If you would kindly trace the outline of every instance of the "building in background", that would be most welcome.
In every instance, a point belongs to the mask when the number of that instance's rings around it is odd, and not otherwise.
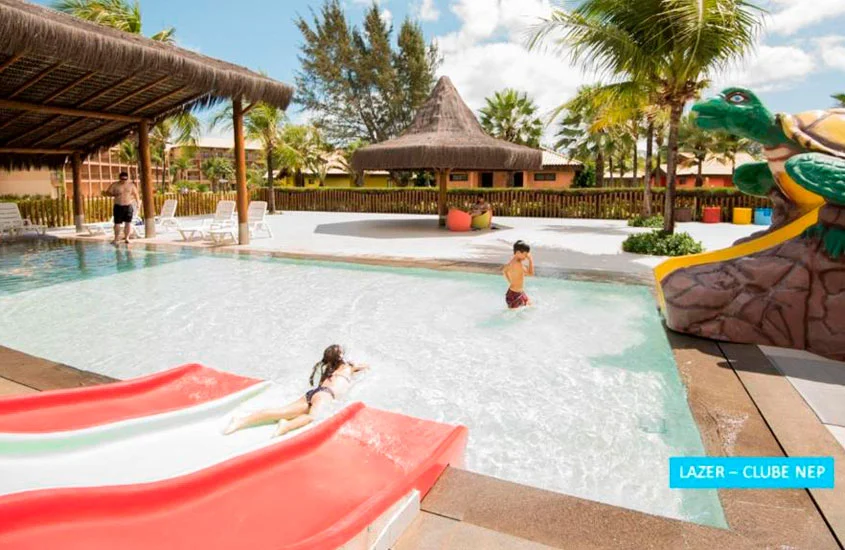
[[[734,187],[733,180],[734,164],[725,159],[712,157],[705,160],[702,166],[702,186],[711,188],[718,187]],[[698,172],[697,162],[693,159],[680,162],[676,172],[676,188],[695,188],[696,176]],[[749,162],[757,162],[754,157],[744,153],[736,155],[735,167]],[[666,171],[666,165],[661,165],[658,174],[658,186],[665,186],[667,178]]]
[[[45,169],[34,169],[32,170],[0,171],[0,196],[9,195],[21,196],[28,195],[35,195],[53,198],[58,198],[63,195],[61,173],[57,171]]]
[[[583,169],[583,164],[550,150],[542,150],[542,169],[538,171],[510,172],[478,171],[465,171],[455,170],[449,173],[448,188],[506,188],[510,187],[532,189],[566,189],[572,187],[577,172]]]
[[[203,163],[210,158],[219,157],[226,158],[234,163],[234,142],[232,137],[201,137],[195,146],[187,146],[179,145],[168,148],[168,157],[171,166],[175,158],[184,157],[190,159],[190,168],[184,171],[184,174],[178,174],[172,179],[187,181],[191,183],[208,184],[212,183],[204,176],[202,169]],[[264,154],[260,142],[245,140],[246,165],[248,169],[265,164]]]

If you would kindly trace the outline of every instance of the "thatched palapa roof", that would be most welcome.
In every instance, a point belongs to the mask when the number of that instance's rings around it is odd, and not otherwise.
[[[540,170],[542,163],[542,154],[540,150],[496,139],[486,134],[470,109],[464,102],[448,77],[440,78],[430,96],[419,110],[410,126],[397,138],[362,148],[353,155],[352,163],[355,170],[383,169],[394,170],[434,169],[494,170]]]
[[[205,105],[229,98],[241,98],[246,102],[263,101],[286,109],[293,92],[291,87],[245,68],[173,46],[78,19],[66,14],[18,0],[0,0],[0,161],[0,167],[58,165],[66,159],[61,153],[29,153],[20,151],[79,151],[86,153],[117,143],[136,128],[135,119],[143,118],[153,122],[180,110]],[[56,112],[56,108],[126,116],[123,120],[106,119]],[[46,112],[35,112],[22,108],[21,104],[47,106]]]

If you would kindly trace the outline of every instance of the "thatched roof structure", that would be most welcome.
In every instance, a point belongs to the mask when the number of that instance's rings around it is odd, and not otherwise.
[[[242,67],[173,46],[78,19],[66,14],[18,0],[0,0],[0,167],[59,165],[66,161],[64,151],[92,152],[101,147],[113,145],[125,137],[137,126],[136,121],[141,118],[154,122],[177,111],[209,104],[227,98],[242,98],[245,102],[263,101],[286,109],[293,92],[291,87]],[[92,113],[115,115],[108,119],[95,117]]]
[[[436,85],[430,96],[418,111],[411,125],[397,138],[359,149],[353,156],[352,163],[355,170],[376,169],[399,170],[429,169],[498,170],[518,171],[523,170],[540,170],[542,162],[542,154],[540,150],[493,138],[485,133],[475,116],[462,99],[449,78],[443,75]]]

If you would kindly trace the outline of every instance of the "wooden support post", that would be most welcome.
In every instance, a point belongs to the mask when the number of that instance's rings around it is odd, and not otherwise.
[[[242,245],[249,244],[250,239],[249,234],[247,214],[248,210],[248,195],[246,181],[246,168],[243,119],[243,107],[241,98],[233,99],[233,121],[236,187],[237,191],[238,235],[238,242]]]
[[[447,200],[447,190],[448,180],[450,169],[439,170],[439,183],[438,204],[439,226],[444,227],[446,224],[447,208],[446,204]]]
[[[80,153],[76,152],[72,154],[72,179],[73,201],[73,206],[74,222],[77,233],[82,232],[85,218],[84,212],[83,201],[81,186],[81,171],[82,159]]]
[[[155,226],[155,210],[153,192],[153,185],[152,168],[149,137],[149,122],[143,119],[139,124],[139,130],[138,137],[139,143],[138,152],[141,170],[139,175],[141,182],[141,192],[144,212],[145,230],[145,237],[150,238],[155,237],[156,233]]]

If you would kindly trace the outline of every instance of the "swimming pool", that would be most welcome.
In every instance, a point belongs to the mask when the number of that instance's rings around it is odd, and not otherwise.
[[[349,399],[416,416],[469,426],[467,469],[521,483],[661,515],[725,527],[722,511],[714,491],[677,491],[668,489],[668,457],[676,455],[702,455],[704,450],[650,292],[646,287],[549,279],[531,279],[529,289],[538,306],[515,312],[504,310],[504,281],[499,276],[229,256],[179,249],[160,251],[88,243],[64,244],[43,241],[0,245],[0,344],[82,368],[121,378],[139,376],[189,361],[278,382],[293,398],[305,391],[311,367],[328,343],[343,343],[352,358],[370,363],[374,368],[352,391]]]

